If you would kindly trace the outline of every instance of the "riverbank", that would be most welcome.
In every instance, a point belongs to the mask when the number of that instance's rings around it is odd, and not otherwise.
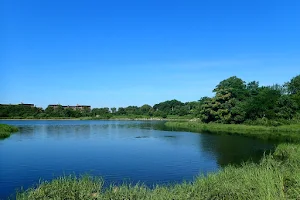
[[[26,119],[20,118],[19,120],[18,118],[12,119],[0,119],[2,121],[20,121],[18,120],[24,121],[41,120],[49,121],[72,120],[100,120],[117,121],[177,121],[182,119],[173,119],[155,118],[156,117],[150,118],[137,118],[123,117],[117,118],[119,117],[113,118],[107,118],[109,119],[103,118],[85,117],[81,117],[83,118],[40,118],[36,119],[32,118]],[[188,121],[187,118],[186,120],[182,120],[184,121]]]
[[[238,135],[260,139],[268,140],[272,140],[286,142],[300,142],[300,124],[285,125],[279,126],[273,127],[275,126],[263,126],[253,125],[231,124],[222,124],[210,123],[208,124],[196,122],[174,122],[169,121],[165,123],[165,126],[173,130],[180,130],[192,132],[205,133],[221,134]]]
[[[0,118],[0,120],[123,120],[128,121],[132,120],[139,121],[160,121],[162,120],[167,121],[165,120],[172,121],[188,121],[193,119],[193,117],[189,116],[183,116],[173,115],[169,115],[164,118],[163,117],[159,117],[143,115],[110,115],[106,116],[98,116],[93,117],[89,116],[85,117],[76,117],[78,118],[72,117],[46,117],[38,118],[30,117],[24,118],[20,117],[8,118]]]
[[[156,118],[112,118],[108,119],[96,118],[63,118],[65,119],[58,118],[54,118],[48,119],[50,118],[46,118],[44,119],[0,119],[0,121],[35,121],[71,121],[90,120],[97,120],[114,121],[178,121],[178,119],[173,119],[175,120],[170,119]]]
[[[13,132],[17,132],[18,130],[18,128],[13,126],[4,124],[0,124],[0,139],[3,139],[9,137]]]
[[[184,183],[167,186],[156,186],[152,189],[142,185],[131,185],[125,184],[121,186],[111,186],[107,188],[103,188],[103,179],[86,176],[79,178],[73,176],[69,177],[63,177],[55,179],[50,182],[42,182],[37,186],[26,191],[21,192],[17,194],[17,200],[41,199],[108,199],[120,200],[125,199],[135,200],[142,199],[222,199],[296,199],[300,198],[300,144],[280,144],[272,155],[265,155],[259,164],[250,163],[246,163],[239,167],[235,166],[228,166],[216,173],[212,173],[206,176],[198,176],[192,183]]]
[[[37,120],[54,121],[59,120],[57,121],[62,120],[82,120],[79,118],[49,118],[51,119],[47,118],[43,118],[45,119],[41,118],[36,119],[34,118],[30,118],[26,119],[22,118],[19,119],[17,118],[13,119],[0,119],[2,121],[28,121]]]

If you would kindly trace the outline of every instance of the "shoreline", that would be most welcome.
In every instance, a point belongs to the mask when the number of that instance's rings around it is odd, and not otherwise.
[[[24,121],[28,121],[33,120],[31,121],[36,120],[50,120],[48,121],[53,120],[81,120],[79,119],[0,119],[1,122],[1,120],[6,121],[20,121],[20,120]]]
[[[38,199],[42,197],[51,197],[51,199],[146,199],[225,199],[298,199],[300,196],[300,187],[299,183],[300,179],[300,144],[279,144],[274,153],[269,155],[264,156],[259,164],[248,162],[239,166],[227,166],[219,171],[210,173],[205,176],[200,174],[191,182],[185,182],[167,185],[157,185],[153,188],[149,188],[142,183],[134,185],[129,184],[117,185],[112,184],[108,188],[103,187],[105,180],[101,177],[93,177],[88,175],[76,177],[75,175],[63,176],[57,178],[50,181],[41,181],[38,185],[16,193],[16,200],[23,200]]]
[[[179,131],[181,130],[190,132],[201,133],[206,133],[218,135],[224,134],[229,135],[238,135],[257,139],[278,141],[283,142],[300,142],[300,124],[285,125],[277,126],[267,126],[255,125],[233,124],[221,124],[211,123],[207,124],[188,121],[182,122],[167,121],[165,124],[166,127],[174,129]]]
[[[154,118],[122,118],[104,119],[91,119],[77,118],[73,118],[67,119],[69,118],[61,119],[56,119],[52,118],[54,119],[0,119],[1,122],[1,120],[6,121],[21,121],[19,120],[26,121],[42,120],[49,121],[65,121],[69,120],[80,121],[86,121],[90,120],[99,121],[101,120],[106,121],[187,121],[189,120],[177,119],[172,119]]]

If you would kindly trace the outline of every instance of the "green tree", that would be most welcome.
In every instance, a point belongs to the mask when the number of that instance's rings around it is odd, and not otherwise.
[[[291,96],[287,95],[283,95],[278,99],[277,104],[275,108],[275,111],[277,118],[288,119],[292,119],[294,115],[295,115],[298,108],[298,106],[297,104]]]
[[[220,82],[213,91],[216,93],[215,97],[202,99],[200,102],[200,112],[199,116],[202,121],[207,122],[232,123],[242,123],[245,119],[244,103],[243,105],[242,101],[246,99],[247,95],[247,87],[245,82],[241,79],[234,76]]]
[[[97,117],[105,118],[109,118],[110,116],[110,112],[108,107],[103,107],[105,108],[96,108],[92,109],[92,116]]]
[[[125,108],[125,111],[127,115],[140,115],[141,114],[139,108],[136,106],[129,106]]]
[[[249,82],[246,87],[247,92],[248,96],[247,94],[248,97],[256,96],[259,92],[259,82],[255,81],[251,81],[253,82]]]
[[[115,114],[117,110],[116,107],[112,107],[111,109],[111,113],[114,114]]]
[[[290,80],[290,82],[285,83],[285,85],[287,88],[288,93],[294,95],[298,93],[300,93],[300,75],[298,75],[294,77]]]
[[[262,87],[257,95],[253,97],[248,100],[245,107],[246,115],[247,119],[251,119],[254,120],[258,118],[262,118],[264,117],[270,119],[274,119],[276,115],[275,116],[275,111],[276,105],[281,95],[279,90],[275,90],[270,87]]]
[[[119,107],[117,113],[119,115],[126,115],[127,114],[125,108],[121,107]]]
[[[214,93],[215,91],[217,95],[219,91],[223,91],[226,90],[226,91],[231,93],[232,98],[238,98],[236,99],[241,100],[245,99],[246,95],[246,86],[245,82],[241,79],[236,77],[237,76],[233,76],[220,82],[213,91]]]
[[[164,113],[164,115],[174,115],[179,114],[180,110],[181,107],[185,104],[177,100],[173,99],[174,100],[170,100],[156,104],[153,107],[154,111],[159,111]]]
[[[285,86],[287,89],[288,94],[290,94],[292,99],[295,101],[298,106],[298,112],[300,108],[300,75],[298,75],[294,77],[290,80],[290,82],[285,83]]]
[[[145,104],[139,108],[141,113],[141,114],[145,115],[149,115],[150,116],[152,111],[152,107],[150,105],[146,104]]]

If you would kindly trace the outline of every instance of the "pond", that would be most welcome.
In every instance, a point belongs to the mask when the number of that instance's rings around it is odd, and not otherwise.
[[[161,121],[103,121],[57,120],[0,120],[0,122],[17,126],[21,130],[8,138],[0,141],[0,199],[5,198],[14,193],[16,189],[21,187],[25,189],[38,183],[40,179],[49,180],[62,175],[77,174],[89,174],[95,176],[102,176],[106,184],[127,182],[134,183],[142,182],[150,187],[156,184],[162,184],[179,183],[183,181],[192,181],[195,176],[217,171],[222,167],[228,164],[237,164],[249,160],[258,161],[265,151],[273,150],[275,144],[270,142],[252,139],[239,136],[217,135],[204,134],[167,130]]]

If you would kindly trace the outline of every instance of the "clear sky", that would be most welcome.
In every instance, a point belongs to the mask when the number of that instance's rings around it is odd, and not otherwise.
[[[213,96],[212,90],[219,82],[234,75],[248,82],[254,80],[259,81],[261,85],[282,84],[300,73],[300,0],[193,0],[170,1],[158,0],[117,1],[87,0],[0,0],[0,66],[1,70],[0,89],[0,103],[33,103],[44,108],[49,104],[59,103],[63,105],[86,104],[96,107],[116,107],[148,104],[152,105],[166,100],[177,99],[184,102],[197,100],[204,96]]]

